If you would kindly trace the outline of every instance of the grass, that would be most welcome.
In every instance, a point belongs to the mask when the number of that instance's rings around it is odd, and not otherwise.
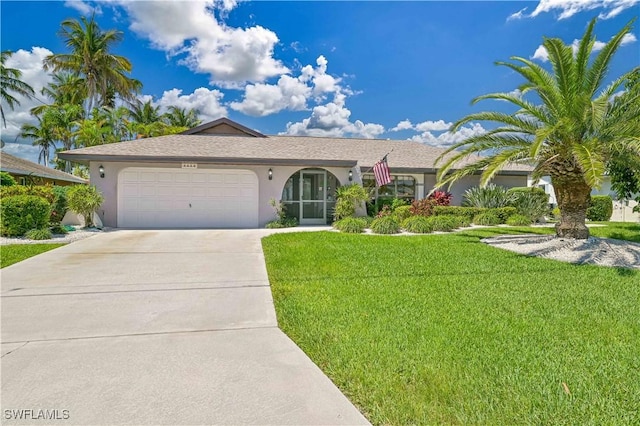
[[[373,424],[640,424],[640,383],[638,379],[640,336],[640,272],[585,265],[579,266],[546,259],[527,257],[485,245],[479,238],[500,233],[553,232],[542,228],[497,228],[462,231],[457,234],[397,237],[319,233],[277,234],[262,240],[280,327],[308,354]],[[592,231],[606,237],[618,233],[633,240],[638,236],[633,224],[617,225]]]
[[[29,258],[53,249],[63,246],[65,244],[13,244],[11,245],[7,245],[0,247],[0,268],[3,268]]]

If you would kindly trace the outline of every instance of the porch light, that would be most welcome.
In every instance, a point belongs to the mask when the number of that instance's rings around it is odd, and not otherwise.
[[[273,170],[270,168],[268,171],[268,179],[271,180],[273,179]]]
[[[351,181],[352,181],[353,177],[353,173],[352,170],[349,170],[348,175],[348,180]]]
[[[101,166],[100,164],[99,169],[99,174],[101,178],[104,178],[105,176],[105,170],[102,164]]]

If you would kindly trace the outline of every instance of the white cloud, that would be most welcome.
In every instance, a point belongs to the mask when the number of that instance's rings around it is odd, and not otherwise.
[[[34,162],[34,163],[38,163],[39,152],[39,148],[30,144],[24,143],[20,143],[8,142],[3,138],[4,144],[2,148],[2,152],[5,152],[11,155]]]
[[[527,7],[525,7],[518,11],[519,12],[514,13],[507,18],[507,21],[516,20],[523,19],[521,18],[525,17],[524,13],[527,9]]]
[[[50,50],[40,47],[32,47],[31,51],[21,49],[13,53],[11,57],[7,59],[5,66],[9,68],[15,68],[22,72],[21,80],[30,85],[34,90],[38,98],[41,98],[40,93],[41,89],[51,81],[51,76],[42,69],[42,62],[45,57],[52,54]],[[12,141],[20,134],[20,130],[23,124],[28,123],[34,124],[38,121],[29,112],[31,108],[42,104],[36,99],[29,99],[15,94],[16,99],[20,102],[20,105],[16,105],[14,110],[3,104],[3,110],[5,114],[7,127],[2,129],[2,137],[5,142]]]
[[[396,126],[389,130],[392,132],[395,132],[400,131],[413,129],[414,127],[410,120],[406,119],[407,120],[400,121]]]
[[[183,95],[180,89],[175,88],[164,92],[161,98],[153,102],[153,105],[160,107],[161,112],[166,112],[170,106],[175,106],[181,108],[198,110],[199,114],[199,118],[205,122],[211,121],[227,115],[227,109],[221,103],[224,94],[218,90],[212,90],[205,88],[198,88],[192,93],[187,95]],[[151,99],[149,95],[139,97],[144,102]]]
[[[194,71],[209,74],[212,83],[224,87],[239,87],[248,82],[261,82],[268,78],[286,73],[289,71],[281,62],[273,57],[275,45],[280,41],[274,32],[259,26],[244,28],[233,28],[218,20],[213,12],[217,10],[229,11],[238,3],[234,0],[216,1],[195,0],[183,2],[163,1],[139,1],[119,0],[115,2],[126,10],[131,21],[130,29],[150,40],[154,47],[166,51],[168,55],[181,57],[180,63],[184,64]]]
[[[543,45],[540,45],[531,57],[531,59],[536,59],[546,63],[549,59],[547,49]],[[620,43],[620,46],[624,46],[638,41],[635,35],[631,33],[626,33],[623,37]],[[592,52],[597,52],[603,49],[606,45],[606,43],[598,40],[596,40],[593,45]],[[574,39],[571,45],[575,55],[579,47],[580,40]]]
[[[430,131],[425,131],[418,135],[413,136],[410,140],[419,142],[438,147],[448,147],[464,140],[470,137],[480,135],[487,132],[480,123],[472,123],[471,126],[463,127],[456,132],[450,132],[448,131],[436,136]]]
[[[245,87],[245,93],[241,102],[232,102],[230,105],[232,109],[254,116],[264,116],[286,110],[297,111],[307,109],[307,104],[311,99],[316,103],[323,103],[328,95],[349,95],[354,94],[351,90],[341,85],[342,80],[327,74],[328,60],[322,55],[317,58],[315,68],[310,65],[302,67],[298,76],[282,75],[276,84],[268,84],[264,83],[250,84]]]
[[[535,10],[529,15],[524,14],[522,10],[510,16],[508,19],[518,19],[523,17],[534,18],[543,13],[556,12],[558,20],[568,19],[578,13],[598,9],[605,9],[600,13],[599,18],[604,19],[609,19],[614,17],[626,9],[631,8],[640,3],[640,0],[540,0]]]
[[[415,129],[420,132],[435,131],[441,131],[448,130],[452,123],[450,122],[444,122],[442,119],[437,121],[427,121],[420,123],[416,124]]]
[[[82,0],[66,0],[63,6],[75,9],[83,15],[88,16],[94,13],[98,15],[102,14],[101,8],[98,6],[93,6]]]
[[[370,139],[377,137],[385,131],[384,126],[374,123],[365,123],[359,120],[352,122],[350,120],[351,111],[344,106],[345,95],[337,94],[333,102],[314,107],[311,116],[295,123],[289,122],[286,127],[286,131],[279,134],[302,136],[335,137],[358,137]]]

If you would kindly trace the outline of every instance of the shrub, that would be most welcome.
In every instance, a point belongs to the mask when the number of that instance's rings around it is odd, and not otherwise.
[[[433,214],[436,216],[446,215],[453,216],[463,216],[467,218],[470,224],[476,215],[487,210],[483,208],[471,207],[449,206],[435,206],[433,209]]]
[[[390,216],[393,212],[390,205],[384,205],[382,209],[377,213],[375,217],[378,218],[383,217]]]
[[[271,229],[277,229],[294,227],[298,226],[298,223],[296,218],[292,218],[288,217],[281,220],[276,220],[269,222],[265,225],[266,228]]]
[[[496,215],[500,221],[501,224],[505,224],[508,219],[511,216],[518,213],[517,209],[514,207],[500,207],[502,208],[489,209],[488,212],[490,212]]]
[[[57,186],[53,187],[54,201],[53,199],[50,221],[51,224],[59,224],[64,217],[68,209],[67,195],[67,191],[69,187]]]
[[[356,217],[347,217],[338,221],[333,224],[334,228],[335,228],[342,232],[349,233],[362,233],[368,224],[364,218]]]
[[[511,205],[517,209],[517,213],[528,217],[532,223],[538,221],[549,213],[549,196],[545,193],[543,189],[534,187],[529,187],[527,188],[512,188],[509,190],[515,197],[511,204]]]
[[[470,219],[466,216],[451,216],[452,219],[456,221],[457,225],[456,228],[463,227],[468,227],[472,224],[472,219]]]
[[[518,214],[514,214],[507,219],[506,224],[510,226],[528,226],[532,223],[529,217],[524,215]]]
[[[370,227],[373,232],[377,234],[394,234],[400,232],[400,226],[396,220],[393,216],[385,216],[374,219],[371,223]]]
[[[365,227],[368,228],[370,227],[370,225],[375,218],[370,216],[365,216],[361,217],[358,218],[362,219],[365,223]]]
[[[408,206],[410,205],[409,202],[404,199],[396,198],[394,198],[391,202],[391,208],[395,213],[396,209],[397,209],[404,206]]]
[[[0,196],[1,198],[20,195],[28,195],[37,196],[41,197],[45,199],[52,205],[55,199],[55,195],[53,190],[53,186],[49,185],[43,186],[45,185],[31,186],[16,185],[14,186],[4,186],[0,187]]]
[[[92,216],[97,210],[104,200],[102,196],[95,186],[81,185],[76,185],[67,190],[67,200],[69,209],[83,216],[85,221],[85,226],[88,227],[92,226]]]
[[[0,202],[0,234],[7,236],[23,236],[28,230],[35,229],[40,229],[46,227],[48,223],[50,214],[50,205],[48,201],[41,197],[30,195],[19,195],[2,198]]]
[[[427,198],[434,201],[434,205],[437,206],[449,206],[451,202],[452,196],[452,194],[448,192],[442,191],[435,191]]]
[[[346,217],[354,216],[357,208],[360,204],[368,200],[368,193],[362,186],[355,184],[346,185],[336,188],[336,195],[337,199],[334,211],[334,220],[338,221],[339,220]]]
[[[416,215],[423,216],[427,217],[432,215],[433,209],[435,206],[435,201],[431,199],[425,198],[427,199],[416,200],[412,202],[410,211],[412,215]]]
[[[393,215],[399,223],[403,223],[404,220],[411,216],[411,206],[409,205],[398,206],[393,212]]]
[[[42,228],[44,229],[33,229],[26,232],[25,237],[31,240],[47,240],[52,238],[52,234],[50,230],[46,228]]]
[[[587,209],[586,215],[588,220],[595,221],[607,221],[610,219],[613,212],[613,201],[611,197],[607,195],[595,195],[591,197],[590,205]]]
[[[402,228],[408,232],[415,233],[429,233],[433,232],[433,227],[428,217],[420,216],[411,216],[402,221]]]
[[[459,227],[459,223],[458,219],[454,216],[442,215],[444,216],[433,216],[428,218],[429,221],[432,227],[433,231],[445,232],[449,232]]]
[[[0,186],[13,186],[17,185],[15,180],[9,173],[5,172],[0,172]]]
[[[514,194],[510,193],[505,187],[490,184],[484,188],[478,187],[473,187],[466,190],[463,196],[463,201],[462,205],[466,207],[497,208],[509,206],[515,197]]]
[[[473,220],[473,223],[477,225],[489,226],[493,226],[497,225],[501,223],[500,218],[494,213],[490,211],[478,214]]]

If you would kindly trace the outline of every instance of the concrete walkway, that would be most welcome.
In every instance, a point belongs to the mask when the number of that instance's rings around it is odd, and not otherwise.
[[[2,424],[199,424],[367,424],[366,420],[296,345],[278,328],[260,241],[271,230],[170,230],[166,231],[117,231],[94,236],[5,268],[1,271],[2,403]],[[35,419],[44,410],[69,419],[17,421],[7,418],[7,410],[33,410],[21,414]],[[10,418],[21,413],[10,411]]]

